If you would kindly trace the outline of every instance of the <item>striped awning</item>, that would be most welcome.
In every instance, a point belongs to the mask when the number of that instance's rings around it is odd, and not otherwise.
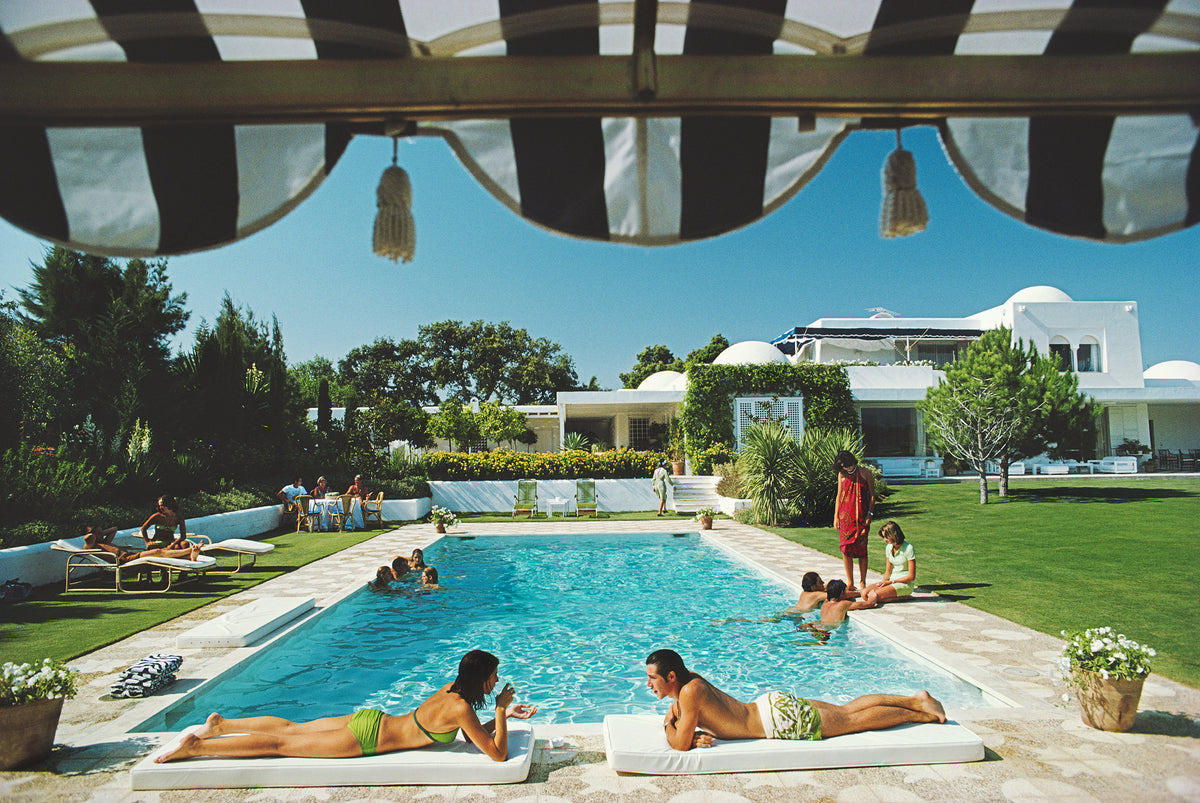
[[[188,252],[228,243],[272,224],[316,188],[356,133],[443,136],[479,182],[512,210],[553,231],[577,237],[650,245],[698,240],[737,229],[779,208],[815,175],[843,139],[858,129],[933,123],[963,180],[986,201],[1021,221],[1056,233],[1108,242],[1140,241],[1200,221],[1200,4],[1192,0],[842,0],[712,0],[705,2],[530,0],[0,0],[0,217],[40,237],[99,255],[140,256]]]

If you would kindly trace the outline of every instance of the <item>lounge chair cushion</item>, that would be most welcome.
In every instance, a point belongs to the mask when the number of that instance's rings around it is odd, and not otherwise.
[[[275,549],[275,545],[251,540],[234,538],[203,545],[200,552],[204,553],[224,551],[238,553],[257,555],[269,553]]]
[[[852,734],[816,741],[760,740],[716,741],[712,748],[677,751],[670,747],[664,734],[661,717],[654,715],[610,715],[605,717],[603,729],[608,763],[614,771],[663,775],[792,770],[915,764],[954,763],[982,760],[985,756],[982,739],[958,723],[906,725],[881,731]]]
[[[204,622],[177,636],[176,647],[181,649],[188,648],[243,647],[253,644],[282,625],[314,609],[315,597],[287,597],[271,596],[257,599],[213,619]]]
[[[200,758],[162,764],[153,764],[153,758],[179,742],[174,739],[139,762],[131,772],[133,790],[211,788],[307,787],[374,785],[454,785],[519,783],[527,778],[531,767],[534,739],[529,722],[509,721],[509,756],[505,762],[493,762],[460,734],[453,743],[365,757],[334,759],[286,758],[229,759],[223,758]]]
[[[159,568],[165,568],[180,571],[206,571],[216,566],[216,559],[210,556],[200,555],[194,560],[178,558],[156,557],[137,558],[121,565],[122,570],[142,566],[149,566]]]

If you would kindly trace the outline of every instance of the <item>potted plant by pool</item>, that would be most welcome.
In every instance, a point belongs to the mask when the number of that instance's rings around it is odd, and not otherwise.
[[[694,516],[694,520],[699,522],[702,530],[712,529],[713,520],[719,511],[710,507],[700,508]]]
[[[429,516],[431,521],[435,526],[436,533],[445,533],[447,527],[455,526],[458,522],[458,520],[453,512],[448,509],[435,505],[431,509]]]
[[[1060,660],[1063,669],[1069,672],[1069,682],[1075,688],[1083,722],[1091,727],[1103,730],[1124,732],[1130,730],[1135,723],[1144,681],[1150,671],[1150,659],[1157,654],[1153,649],[1116,632],[1110,627],[1100,627],[1072,633],[1062,631],[1068,640]]]
[[[4,664],[0,681],[0,770],[8,770],[43,759],[50,754],[64,700],[74,697],[79,673],[52,659],[45,659],[39,663],[16,664],[9,662]]]

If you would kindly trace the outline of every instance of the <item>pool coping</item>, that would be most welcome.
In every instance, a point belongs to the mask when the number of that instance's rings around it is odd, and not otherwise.
[[[162,741],[164,734],[126,733],[192,689],[277,639],[279,632],[254,647],[174,649],[174,636],[260,596],[312,594],[320,610],[357,589],[396,554],[407,554],[440,538],[430,525],[410,525],[383,534],[317,562],[96,651],[70,663],[83,672],[79,696],[66,703],[57,736],[60,746],[42,769],[52,774],[40,780],[51,788],[80,776],[103,775],[107,790],[130,790],[128,768]],[[915,600],[851,614],[857,620],[915,648],[917,652],[1018,704],[1017,708],[950,710],[951,717],[978,730],[992,750],[1005,743],[1007,729],[1028,730],[1027,738],[1053,745],[1065,740],[1086,745],[1116,745],[1124,752],[1141,743],[1165,739],[1168,746],[1182,748],[1163,789],[1152,792],[1141,776],[1141,793],[1166,799],[1200,798],[1200,781],[1181,787],[1177,777],[1200,779],[1200,692],[1154,675],[1147,681],[1140,710],[1185,719],[1173,722],[1193,738],[1180,743],[1170,741],[1175,734],[1104,734],[1081,725],[1073,702],[1064,708],[1051,675],[1062,641],[956,602],[920,592]],[[842,576],[842,561],[753,527],[720,519],[706,535],[796,587],[803,571],[816,570],[828,579]],[[163,650],[185,655],[185,664],[174,687],[145,700],[103,700],[116,674],[142,655]],[[671,518],[664,521],[561,521],[532,523],[538,533],[695,532],[693,523]],[[572,753],[573,740],[594,745],[601,723],[537,725],[534,731],[548,757]],[[504,535],[530,531],[531,522],[465,525],[451,535]],[[1161,748],[1149,744],[1127,763],[1145,765],[1164,761]],[[1051,762],[1045,777],[1058,783],[1079,773],[1095,773],[1084,760],[1083,769],[1069,772]],[[1108,799],[1120,799],[1120,790],[1100,784]],[[1073,768],[1083,759],[1065,758]],[[5,777],[20,773],[0,773],[0,791]]]

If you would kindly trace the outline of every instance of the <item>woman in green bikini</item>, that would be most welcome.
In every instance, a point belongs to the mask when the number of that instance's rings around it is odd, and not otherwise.
[[[324,758],[349,758],[424,747],[432,744],[453,742],[459,730],[494,762],[507,760],[508,718],[528,719],[536,713],[536,707],[512,703],[515,692],[510,683],[495,697],[496,718],[483,725],[476,713],[497,683],[498,658],[482,650],[472,650],[461,659],[457,678],[423,702],[412,713],[396,717],[375,709],[362,709],[351,715],[297,723],[273,716],[228,720],[213,712],[201,728],[185,736],[179,747],[155,759],[159,763],[199,756],[244,757],[282,756]]]

